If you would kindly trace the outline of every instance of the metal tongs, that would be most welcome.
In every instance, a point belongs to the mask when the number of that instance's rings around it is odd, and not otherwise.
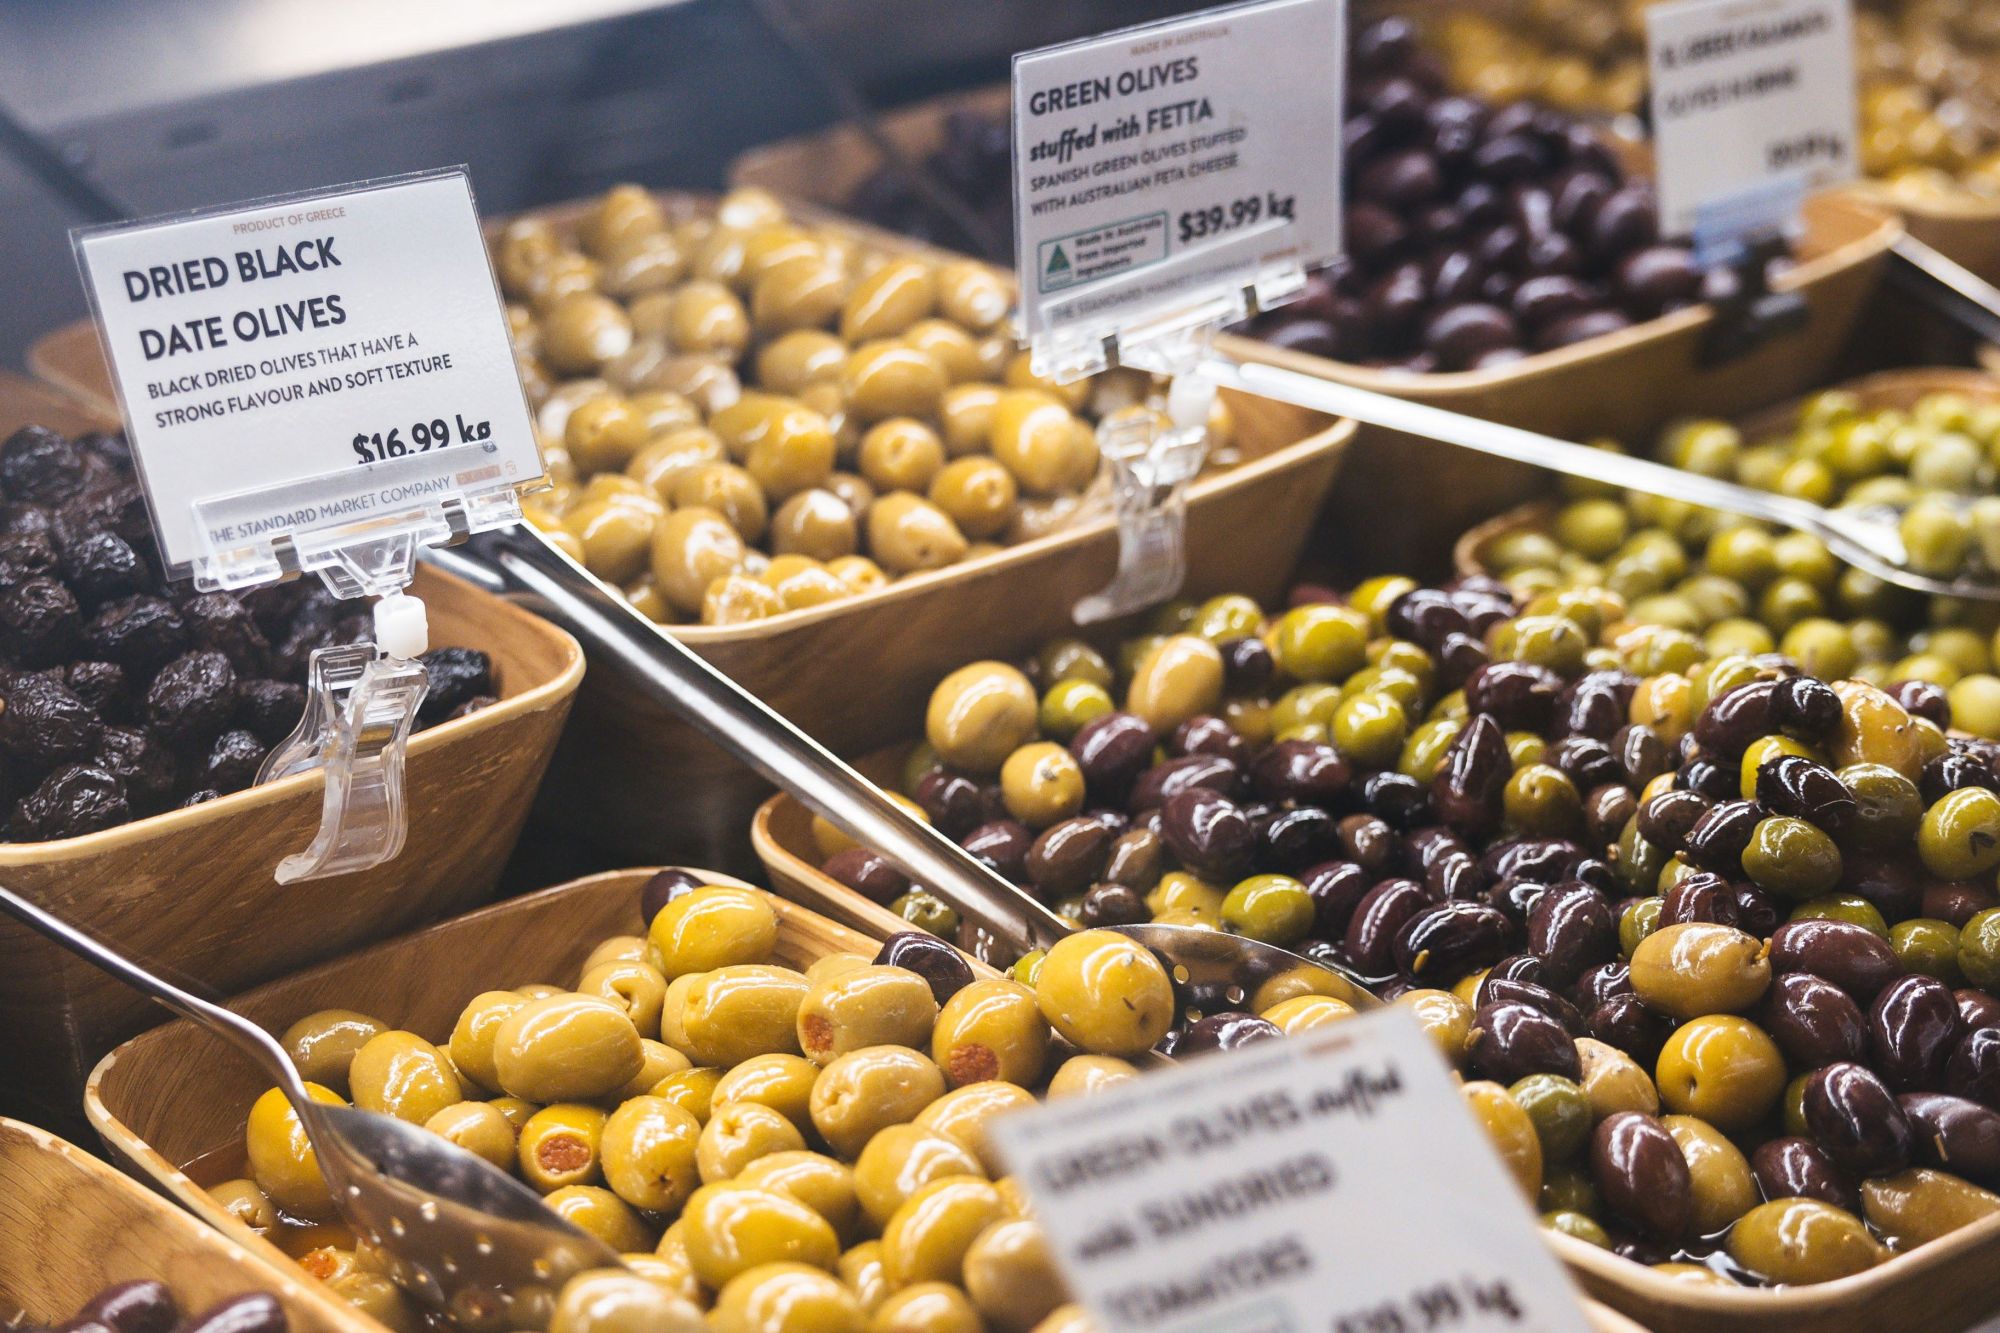
[[[525,524],[472,537],[465,546],[425,554],[441,567],[497,590],[529,593],[539,610],[575,634],[601,660],[610,660],[642,690],[743,763],[872,850],[979,926],[1020,951],[1048,947],[1074,931],[1070,923],[889,798],[880,788],[752,694],[641,615],[618,595]],[[1265,979],[1297,968],[1313,968],[1325,989],[1361,1006],[1377,1003],[1357,979],[1266,943],[1213,930],[1147,924],[1116,927],[1166,958],[1185,997],[1241,1004]]]
[[[1829,509],[1809,502],[1724,481],[1631,456],[1558,440],[1549,436],[1275,367],[1210,358],[1198,370],[1223,387],[1435,440],[1570,475],[1771,522],[1816,536],[1839,558],[1881,580],[1928,594],[2000,602],[2000,585],[1967,579],[1941,580],[1912,571],[1893,511],[1879,507]]]

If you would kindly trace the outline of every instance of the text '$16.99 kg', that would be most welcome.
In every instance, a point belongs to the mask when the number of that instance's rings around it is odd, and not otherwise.
[[[1271,193],[1250,194],[1205,208],[1182,211],[1177,217],[1178,239],[1183,246],[1191,241],[1225,234],[1268,218],[1289,220],[1294,217],[1295,195]]]
[[[468,422],[462,414],[456,414],[453,423],[441,418],[417,422],[408,428],[407,439],[402,428],[393,428],[386,432],[356,432],[350,444],[359,463],[366,464],[431,452],[456,444],[479,443],[491,448],[491,423],[485,420]]]

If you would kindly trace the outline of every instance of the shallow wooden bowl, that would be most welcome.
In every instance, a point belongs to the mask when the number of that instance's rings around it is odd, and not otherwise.
[[[364,1333],[374,1327],[306,1277],[288,1274],[206,1226],[76,1146],[33,1126],[0,1118],[0,1327],[16,1314],[51,1328],[65,1322],[106,1286],[131,1280],[156,1279],[170,1287],[185,1314],[194,1314],[232,1296],[259,1290],[274,1296],[285,1311],[291,1333]]]
[[[427,603],[433,643],[477,646],[491,655],[503,694],[499,704],[416,734],[409,744],[406,788],[411,829],[402,855],[381,867],[328,880],[281,886],[272,877],[278,860],[309,845],[320,823],[324,776],[310,773],[81,837],[36,843],[0,843],[0,882],[156,966],[228,993],[476,904],[489,897],[522,826],[583,674],[583,654],[572,637],[517,607],[427,567],[420,567],[412,590]],[[165,1017],[151,1002],[9,920],[0,931],[0,1102],[51,1119],[73,1118],[84,1074],[111,1045]],[[103,417],[16,376],[0,376],[0,437],[30,422],[76,432],[109,425]]]
[[[1907,408],[1931,393],[1952,392],[1989,401],[2000,400],[2000,379],[1993,373],[1953,368],[1924,368],[1881,372],[1831,386],[1855,394],[1866,409]],[[1553,502],[1537,501],[1512,508],[1465,531],[1453,544],[1453,568],[1460,574],[1489,572],[1484,555],[1494,541],[1513,532],[1547,527],[1557,510]],[[1805,399],[1797,398],[1741,417],[1737,422],[1747,443],[1785,434],[1794,424]],[[1624,442],[1640,449],[1650,445],[1651,440],[1628,439]]]
[[[232,1007],[275,1033],[307,1014],[326,1007],[351,1007],[436,1041],[445,1041],[465,1003],[483,990],[541,982],[571,984],[589,951],[610,935],[642,931],[638,897],[651,868],[603,873],[513,899],[326,963],[242,995]],[[269,1083],[223,1041],[184,1020],[130,1039],[106,1056],[91,1073],[84,1097],[85,1111],[113,1157],[211,1224],[301,1281],[305,1271],[218,1206],[202,1187],[241,1173],[243,1133],[249,1108]],[[879,942],[774,896],[780,926],[774,961],[801,968],[831,952],[852,951],[874,956]],[[707,883],[742,884],[727,876],[696,870]]]

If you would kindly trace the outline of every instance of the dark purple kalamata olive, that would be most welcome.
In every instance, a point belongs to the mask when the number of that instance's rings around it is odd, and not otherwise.
[[[1827,1153],[1809,1138],[1789,1136],[1770,1140],[1758,1146],[1751,1156],[1751,1167],[1763,1196],[1768,1200],[1792,1197],[1812,1198],[1859,1214],[1860,1202],[1857,1191]]]
[[[1809,1069],[1842,1061],[1866,1060],[1869,1047],[1869,1022],[1853,999],[1843,989],[1811,973],[1795,972],[1774,977],[1762,1002],[1760,1022],[1795,1069]]]
[[[883,856],[866,848],[857,846],[844,849],[826,860],[822,866],[823,872],[847,887],[877,903],[886,905],[910,890],[910,881]]]
[[[1467,631],[1470,627],[1466,615],[1447,593],[1437,589],[1417,588],[1403,594],[1392,601],[1385,615],[1386,628],[1396,637],[1408,639],[1428,648],[1436,647],[1448,633]]]
[[[1492,305],[1506,306],[1511,304],[1527,254],[1527,238],[1524,232],[1512,222],[1503,221],[1476,234],[1472,239],[1473,252],[1488,271],[1488,283],[1482,284],[1481,292]],[[1492,285],[1496,279],[1502,282],[1502,286]]]
[[[1674,788],[1691,792],[1713,801],[1727,799],[1736,795],[1739,789],[1740,778],[1736,766],[1705,754],[1697,754],[1684,762],[1675,777]]]
[[[1536,881],[1523,879],[1501,879],[1492,885],[1487,892],[1486,899],[1489,904],[1507,914],[1511,920],[1524,923],[1538,901],[1549,892],[1549,886]]]
[[[1991,885],[1954,881],[1927,885],[1922,892],[1919,915],[1944,921],[1961,929],[1979,912],[2000,904],[2000,899]]]
[[[1396,265],[1369,289],[1364,298],[1372,320],[1381,334],[1392,339],[1400,339],[1414,334],[1429,302],[1429,290],[1421,263],[1408,262]]]
[[[1526,922],[1527,947],[1542,958],[1552,986],[1566,987],[1586,970],[1615,958],[1619,947],[1617,920],[1603,894],[1586,885],[1572,881],[1554,888],[1536,903]]]
[[[643,921],[648,925],[664,906],[702,886],[703,881],[689,872],[678,868],[670,868],[655,872],[642,888],[640,906]]]
[[[1179,1035],[1172,1052],[1178,1059],[1214,1051],[1224,1051],[1283,1036],[1282,1030],[1268,1020],[1242,1012],[1226,1011],[1207,1015],[1191,1024]]]
[[[1869,1028],[1874,1056],[1873,1067],[1898,1091],[1941,1089],[1945,1084],[1945,1068],[1961,1034],[1961,1022],[1952,992],[1944,983],[1927,975],[1908,974],[1892,981],[1879,992],[1869,1013]]]
[[[1738,759],[1751,742],[1777,729],[1775,700],[1780,682],[1768,680],[1756,680],[1736,687],[1711,700],[1696,719],[1693,735],[1702,749],[1729,760]]]
[[[1812,1137],[1839,1167],[1862,1176],[1893,1173],[1908,1165],[1913,1149],[1911,1126],[1888,1087],[1869,1068],[1855,1062],[1839,1062],[1809,1074],[1803,1093],[1803,1113]]]
[[[1468,302],[1447,306],[1429,319],[1422,333],[1424,345],[1437,357],[1440,368],[1447,370],[1465,370],[1490,351],[1518,344],[1520,333],[1509,312],[1490,304]],[[1440,301],[1443,294],[1434,294]]]
[[[1486,180],[1501,183],[1528,179],[1546,171],[1550,165],[1549,154],[1540,142],[1526,134],[1511,134],[1491,138],[1489,121],[1489,137],[1473,153],[1473,168]]]
[[[1611,179],[1602,173],[1589,170],[1573,170],[1561,178],[1553,193],[1552,218],[1556,226],[1573,235],[1587,233],[1594,221],[1597,211],[1613,192],[1615,187]]]
[[[1289,318],[1259,335],[1261,340],[1272,346],[1305,354],[1336,359],[1342,356],[1343,341],[1340,328],[1330,320],[1304,318]]]
[[[1480,1009],[1495,1003],[1511,1002],[1528,1004],[1557,1020],[1572,1037],[1591,1035],[1586,1019],[1580,1011],[1566,999],[1537,981],[1490,974],[1481,983],[1476,995],[1476,1002]]]
[[[1906,680],[1893,683],[1887,692],[1908,711],[1943,728],[1949,728],[1951,713],[1948,696],[1943,688],[1933,682],[1921,680]]]
[[[970,965],[956,949],[935,936],[923,931],[907,931],[890,935],[874,959],[876,965],[901,967],[923,976],[930,986],[934,996],[941,1005],[974,979]]]
[[[1085,926],[1100,927],[1139,924],[1150,920],[1152,915],[1142,894],[1128,885],[1108,881],[1092,885],[1082,896],[1079,917]]]
[[[1230,695],[1248,695],[1258,693],[1267,687],[1275,675],[1275,659],[1269,647],[1261,638],[1246,636],[1223,641],[1219,648],[1224,660],[1227,687]]]
[[[1467,835],[1481,833],[1499,823],[1501,791],[1513,769],[1502,726],[1489,715],[1475,716],[1448,748],[1431,790],[1432,803],[1441,819]]]
[[[1963,1032],[1946,1064],[1945,1087],[1951,1093],[1974,1100],[1986,1105],[2000,1107],[2000,1028],[1982,1025]]]
[[[1486,973],[1486,979],[1520,980],[1540,985],[1546,984],[1546,968],[1541,959],[1529,952],[1518,952],[1506,956],[1493,963]],[[1475,1007],[1486,1000],[1475,998]]]
[[[1155,886],[1168,866],[1163,842],[1155,831],[1145,828],[1132,828],[1119,833],[1113,841],[1101,876],[1106,881],[1124,884],[1144,894]]]
[[[1354,862],[1336,860],[1320,863],[1301,872],[1298,877],[1306,887],[1315,905],[1314,935],[1325,940],[1342,939],[1361,900],[1374,884],[1373,876]]]
[[[1905,1092],[1896,1099],[1913,1132],[1914,1162],[1951,1172],[1990,1190],[2000,1185],[2000,1113],[1969,1098],[1932,1091]]]
[[[1823,741],[1831,737],[1840,724],[1841,712],[1839,698],[1828,684],[1810,676],[1795,676],[1780,682],[1773,694],[1774,720],[1785,733],[1809,742]]]
[[[1517,319],[1532,332],[1537,332],[1560,320],[1586,312],[1596,304],[1596,298],[1583,282],[1571,275],[1560,273],[1546,273],[1523,279],[1516,288],[1512,300],[1512,310]]]
[[[1404,860],[1411,873],[1420,875],[1445,855],[1468,852],[1468,847],[1455,831],[1443,825],[1429,825],[1410,830],[1404,840]]]
[[[1197,788],[1205,788],[1233,798],[1244,794],[1243,772],[1234,760],[1220,754],[1192,754],[1165,760],[1148,768],[1133,785],[1125,806],[1134,813],[1165,806],[1174,795]]]
[[[1587,970],[1570,988],[1569,997],[1581,1012],[1589,1013],[1604,1001],[1617,995],[1634,993],[1630,978],[1629,964],[1622,961],[1610,961]]]
[[[1645,1068],[1651,1069],[1674,1028],[1673,1020],[1666,1015],[1644,1004],[1634,992],[1611,996],[1600,1003],[1587,1017],[1590,1035],[1624,1052]]]
[[[1649,188],[1636,183],[1622,186],[1603,201],[1592,220],[1588,240],[1591,253],[1601,262],[1611,262],[1630,252],[1652,244],[1658,235],[1657,207]]]
[[[1988,790],[2000,790],[2000,779],[1985,762],[1974,756],[1962,754],[1946,754],[1927,763],[1922,770],[1919,783],[1920,792],[1926,805],[1934,804],[1952,791],[1976,787]]]
[[[1352,778],[1352,766],[1330,745],[1306,739],[1281,740],[1267,747],[1249,767],[1250,789],[1258,796],[1271,801],[1287,801],[1336,809],[1345,801]]]
[[[1959,1010],[1963,1026],[1968,1031],[1981,1028],[2000,1028],[2000,1000],[1984,989],[1963,987],[1954,990],[1954,998]]]
[[[1628,785],[1636,790],[1642,789],[1658,775],[1671,770],[1675,760],[1665,741],[1651,728],[1643,724],[1628,724],[1612,738],[1612,748],[1624,771]]]
[[[1546,731],[1552,725],[1563,690],[1563,679],[1548,669],[1529,662],[1505,661],[1490,663],[1471,674],[1464,686],[1466,705],[1471,714],[1491,716],[1505,731]]]
[[[1248,741],[1222,718],[1202,713],[1188,719],[1175,728],[1166,741],[1167,753],[1172,756],[1203,755],[1219,755],[1242,765],[1248,762],[1250,749]]]
[[[1028,881],[1046,902],[1078,895],[1101,878],[1108,864],[1115,835],[1102,823],[1085,815],[1054,823],[1036,836],[1025,857],[1024,867]]]
[[[1587,791],[1614,784],[1624,786],[1624,772],[1609,742],[1583,734],[1571,734],[1555,741],[1546,749],[1544,761],[1558,768],[1572,779],[1580,789]]]
[[[1424,873],[1424,884],[1434,901],[1467,901],[1482,900],[1493,880],[1470,852],[1453,852],[1432,862]]]
[[[1168,849],[1188,868],[1202,875],[1219,878],[1234,878],[1248,868],[1255,846],[1255,836],[1250,821],[1239,805],[1221,793],[1203,786],[1179,790],[1162,804],[1161,835]]]
[[[1511,919],[1498,910],[1482,902],[1450,901],[1430,908],[1412,917],[1397,934],[1393,949],[1396,966],[1407,979],[1423,985],[1448,985],[1468,973],[1489,965],[1506,953],[1512,933]]]
[[[1887,942],[1860,925],[1840,920],[1807,918],[1787,922],[1776,930],[1770,939],[1769,960],[1774,973],[1809,972],[1837,985],[1862,1004],[1872,1003],[1878,993],[1902,973],[1902,966]]]
[[[1701,272],[1688,249],[1674,245],[1655,245],[1629,253],[1618,264],[1615,279],[1617,293],[1628,312],[1640,318],[1651,318],[1674,306],[1692,301],[1698,296]]]
[[[1496,878],[1523,877],[1549,884],[1568,877],[1571,869],[1584,855],[1584,849],[1573,840],[1558,838],[1517,838],[1490,846],[1481,857],[1482,866]]]
[[[1567,687],[1562,712],[1570,735],[1586,736],[1607,742],[1625,723],[1631,699],[1636,690],[1637,680],[1624,671],[1591,671]]]
[[[1343,939],[1348,956],[1363,975],[1370,977],[1385,977],[1395,971],[1394,945],[1397,935],[1411,918],[1432,905],[1421,885],[1410,879],[1389,879],[1377,884],[1362,896],[1349,920]]]
[[[1344,210],[1343,221],[1344,234],[1351,253],[1361,262],[1372,264],[1395,252],[1408,238],[1407,230],[1396,212],[1375,202],[1355,201]]]
[[[963,849],[992,868],[995,872],[1017,884],[1026,884],[1025,859],[1035,837],[1025,825],[1013,820],[995,820],[977,827],[960,842]]]
[[[1681,848],[1683,857],[1696,867],[1733,878],[1742,874],[1741,858],[1763,816],[1759,807],[1751,800],[1721,801],[1703,813],[1686,835]]]
[[[1429,130],[1428,143],[1435,157],[1448,166],[1454,166],[1467,160],[1479,142],[1488,114],[1485,105],[1472,97],[1450,96],[1434,99],[1425,114]]]
[[[1488,182],[1476,179],[1467,183],[1455,197],[1454,202],[1470,227],[1488,227],[1504,219],[1508,210],[1507,201],[1502,191]]]
[[[932,769],[919,779],[915,788],[915,799],[933,826],[954,839],[961,837],[987,818],[987,805],[979,784],[964,776],[942,769]]]
[[[1603,1118],[1593,1131],[1589,1151],[1590,1174],[1607,1209],[1653,1240],[1672,1243],[1687,1238],[1694,1221],[1694,1198],[1692,1177],[1686,1159],[1674,1138],[1656,1118],[1637,1112],[1621,1110]]]
[[[1759,938],[1769,939],[1786,914],[1771,895],[1745,880],[1733,885],[1738,918],[1738,928]]]
[[[1150,726],[1130,713],[1112,712],[1087,721],[1072,738],[1068,748],[1080,767],[1093,802],[1114,805],[1123,804],[1134,782],[1151,763],[1155,742]]]
[[[95,1322],[121,1333],[170,1333],[180,1322],[181,1317],[171,1292],[164,1283],[153,1279],[138,1279],[120,1282],[99,1292],[74,1316],[74,1322]]]
[[[1339,854],[1340,846],[1337,821],[1331,813],[1312,805],[1277,810],[1269,819],[1259,822],[1256,864],[1260,867],[1285,873],[1294,873]]]
[[[1640,806],[1637,813],[1639,833],[1650,842],[1670,853],[1678,852],[1683,849],[1688,835],[1699,820],[1711,807],[1711,800],[1697,792],[1681,790],[1668,790],[1655,796]]]
[[[1447,248],[1433,254],[1427,262],[1427,276],[1432,292],[1433,300],[1442,305],[1453,306],[1476,300],[1486,272],[1474,255],[1462,248]],[[1427,335],[1427,342],[1443,356],[1442,348]],[[1449,210],[1451,217],[1457,219],[1456,210]]]
[[[1368,775],[1361,784],[1361,804],[1365,810],[1383,820],[1394,828],[1407,828],[1431,814],[1431,806],[1428,788],[1416,779],[1400,772],[1386,770]]]
[[[1699,871],[1684,876],[1665,891],[1658,924],[1662,926],[1697,922],[1733,926],[1739,925],[1740,917],[1733,884],[1717,875]]]
[[[1460,687],[1467,678],[1490,660],[1490,654],[1483,642],[1470,633],[1454,632],[1446,635],[1433,653],[1438,664],[1439,679],[1447,689]]]
[[[286,1333],[288,1326],[285,1310],[276,1297],[264,1292],[249,1292],[230,1297],[188,1318],[178,1325],[179,1333]],[[128,1333],[122,1326],[113,1325],[118,1333]]]
[[[1552,320],[1536,336],[1534,346],[1541,351],[1551,351],[1614,334],[1630,327],[1631,321],[1620,312],[1600,307]]]
[[[1852,794],[1831,769],[1807,757],[1784,755],[1761,764],[1756,775],[1756,799],[1771,812],[1808,821],[1830,834],[1838,835],[1858,817],[1858,806]]]
[[[1341,843],[1348,859],[1361,867],[1372,876],[1380,876],[1399,860],[1402,852],[1402,839],[1390,825],[1378,817],[1370,814],[1352,814],[1341,819],[1338,826]]]
[[[1904,853],[1850,852],[1843,846],[1841,889],[1860,895],[1880,909],[1887,920],[1897,921],[1920,915],[1925,884],[1920,865]],[[1850,826],[1850,831],[1857,839],[1867,831],[1864,821]]]
[[[1540,1009],[1519,1001],[1502,1001],[1479,1007],[1466,1040],[1469,1065],[1478,1076],[1509,1085],[1536,1072],[1553,1074],[1579,1081],[1582,1075],[1574,1038],[1558,1019]]]

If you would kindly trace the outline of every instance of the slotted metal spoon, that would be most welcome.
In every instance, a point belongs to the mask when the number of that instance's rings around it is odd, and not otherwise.
[[[426,558],[496,589],[530,593],[542,611],[577,635],[599,658],[614,661],[634,684],[756,772],[889,861],[974,923],[1021,951],[1048,947],[1073,931],[1066,921],[927,823],[913,817],[877,786],[751,693],[634,611],[629,604],[526,524],[474,536],[465,547],[426,553]],[[1166,958],[1189,996],[1233,996],[1236,1004],[1274,974],[1305,966],[1326,974],[1328,988],[1346,993],[1357,1006],[1376,1003],[1355,978],[1264,942],[1199,928],[1150,924],[1118,927]]]
[[[300,1117],[341,1219],[390,1261],[396,1280],[419,1301],[474,1332],[546,1329],[556,1294],[567,1277],[586,1269],[619,1266],[620,1260],[607,1246],[550,1211],[533,1191],[498,1169],[419,1126],[382,1114],[314,1101],[285,1050],[271,1035],[243,1016],[168,982],[126,956],[2,886],[0,910],[238,1047],[283,1091]]]
[[[1551,437],[1268,365],[1211,358],[1201,363],[1200,373],[1222,386],[1583,478],[1779,524],[1818,537],[1835,556],[1881,580],[1924,593],[1985,601],[2000,601],[2000,585],[1966,579],[1942,580],[1913,571],[1893,511],[1873,508],[1828,509],[1809,502],[1716,479],[1631,456],[1557,440]]]

